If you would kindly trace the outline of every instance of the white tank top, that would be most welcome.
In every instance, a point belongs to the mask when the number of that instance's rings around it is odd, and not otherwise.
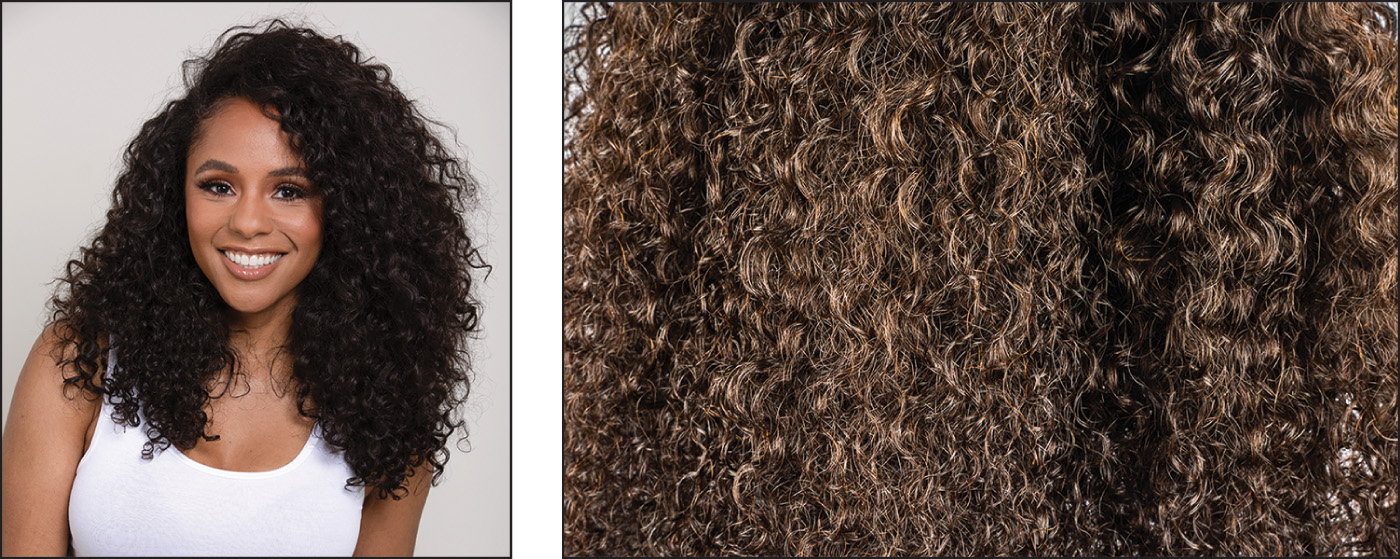
[[[104,398],[90,446],[79,463],[70,498],[69,519],[73,550],[76,556],[351,556],[357,543],[365,489],[345,490],[345,482],[354,474],[346,462],[324,442],[317,425],[301,452],[286,466],[266,472],[236,472],[213,468],[194,461],[172,446],[157,452],[152,460],[142,459],[142,447],[148,440],[144,415],[139,428],[116,425],[111,418],[112,404]],[[114,367],[114,356],[109,359],[109,379]]]

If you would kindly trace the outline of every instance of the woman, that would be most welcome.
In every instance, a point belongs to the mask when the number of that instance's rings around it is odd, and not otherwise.
[[[390,80],[387,67],[370,63],[349,43],[275,21],[253,28],[230,29],[209,56],[186,63],[187,94],[146,123],[129,148],[105,227],[60,278],[66,287],[53,297],[51,325],[36,342],[21,373],[4,437],[4,554],[370,554],[410,554],[429,486],[444,471],[449,437],[464,426],[456,411],[467,396],[469,360],[463,344],[478,325],[471,270],[484,267],[459,215],[477,187],[459,160],[429,131],[428,122]]]

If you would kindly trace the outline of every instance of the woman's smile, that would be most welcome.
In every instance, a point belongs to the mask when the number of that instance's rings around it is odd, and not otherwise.
[[[254,253],[229,250],[221,250],[225,257],[225,262],[236,277],[246,280],[258,280],[270,274],[285,253],[263,252]]]

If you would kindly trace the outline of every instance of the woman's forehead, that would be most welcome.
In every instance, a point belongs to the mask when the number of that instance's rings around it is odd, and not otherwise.
[[[202,166],[211,158],[241,168],[245,166],[264,167],[271,169],[281,169],[301,166],[301,161],[291,146],[289,135],[281,129],[280,123],[266,116],[261,107],[245,99],[234,99],[226,103],[200,124],[200,132],[190,149],[188,161],[191,165]],[[198,172],[199,167],[193,167],[190,172]]]

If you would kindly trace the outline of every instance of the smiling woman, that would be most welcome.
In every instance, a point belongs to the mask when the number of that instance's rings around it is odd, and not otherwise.
[[[3,548],[4,555],[411,555],[430,486],[442,478],[453,434],[466,435],[462,409],[474,364],[466,341],[480,330],[479,282],[486,265],[463,217],[476,199],[477,182],[431,128],[434,124],[390,79],[390,70],[342,39],[276,20],[225,32],[209,55],[185,63],[186,92],[145,123],[127,149],[105,224],[61,275],[48,327],[35,342],[17,382],[4,433]]]

